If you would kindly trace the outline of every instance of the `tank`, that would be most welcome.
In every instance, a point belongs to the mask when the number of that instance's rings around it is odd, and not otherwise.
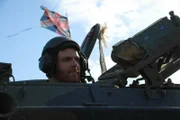
[[[0,109],[0,120],[50,120],[48,119],[55,120],[86,120],[131,120],[135,119],[142,120],[157,120],[164,119],[162,120],[177,119],[180,115],[180,85],[172,83],[171,79],[166,79],[171,75],[175,73],[180,67],[180,18],[171,11],[169,12],[170,18],[165,17],[161,18],[143,30],[125,40],[120,41],[112,46],[111,58],[117,64],[101,75],[100,75],[97,82],[91,84],[81,83],[48,83],[47,80],[43,80],[15,81],[12,73],[11,63],[0,63]],[[132,84],[127,85],[128,79],[130,77],[135,79]],[[140,81],[145,81],[141,85]],[[10,82],[11,77],[14,79]],[[137,77],[141,75],[141,79]]]

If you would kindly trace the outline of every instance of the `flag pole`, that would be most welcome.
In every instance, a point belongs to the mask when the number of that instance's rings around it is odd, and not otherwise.
[[[71,39],[71,33],[69,21],[68,14],[66,10],[66,13],[67,21],[69,29],[70,37]]]

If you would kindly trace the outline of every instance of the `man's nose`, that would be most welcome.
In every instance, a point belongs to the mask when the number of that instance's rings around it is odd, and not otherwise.
[[[73,59],[72,64],[74,66],[79,66],[79,62],[75,59]]]

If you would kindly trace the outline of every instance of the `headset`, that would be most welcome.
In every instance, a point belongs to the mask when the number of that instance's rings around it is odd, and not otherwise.
[[[59,50],[59,49],[68,48],[72,48],[76,49],[80,57],[80,67],[81,71],[80,74],[81,82],[83,83],[87,82],[84,80],[87,79],[90,83],[90,81],[94,82],[94,80],[91,76],[89,67],[88,65],[88,61],[86,57],[81,51],[79,45],[74,41],[69,38],[61,36],[60,36],[53,38],[47,42],[43,49],[41,57],[39,59],[39,69],[45,73],[47,77],[51,77],[53,75],[54,71],[55,63],[56,63],[56,59],[55,59]],[[90,75],[90,76],[86,76],[86,71],[88,71]],[[50,50],[54,51],[50,53],[49,50]]]

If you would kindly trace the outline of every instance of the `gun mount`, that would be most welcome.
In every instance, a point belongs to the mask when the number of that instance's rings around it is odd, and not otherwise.
[[[165,79],[180,68],[179,60],[180,56],[180,33],[180,22],[179,17],[170,12],[171,20],[169,20],[165,17],[160,19],[141,32],[126,40],[119,42],[113,46],[112,56],[112,60],[117,63],[117,64],[99,77],[99,82],[91,84],[79,83],[80,84],[74,83],[50,83],[45,80],[20,81],[12,82],[0,82],[0,119],[7,120],[49,120],[49,119],[54,120],[64,119],[69,120],[97,120],[101,119],[106,120],[130,120],[134,119],[143,120],[161,120],[159,119],[167,120],[180,117],[180,85],[175,84],[167,85],[164,84]],[[126,87],[128,77],[136,77],[140,74],[145,81],[145,87],[137,84]],[[102,80],[113,81],[112,84],[104,84]],[[6,71],[10,70],[10,64],[2,64],[7,66]],[[150,92],[145,88],[151,88]],[[114,84],[120,87],[114,87]],[[161,88],[158,90],[153,88]]]
[[[164,83],[166,78],[173,74],[175,72],[180,68],[180,53],[180,18],[177,16],[175,16],[173,11],[172,10],[169,14],[171,15],[171,20],[170,20],[166,17],[164,17],[158,20],[149,26],[145,29],[136,34],[130,38],[127,39],[119,42],[113,46],[113,50],[111,56],[113,61],[117,63],[117,65],[116,65],[106,72],[99,77],[100,82],[102,80],[110,79],[114,78],[115,82],[115,84],[117,84],[121,87],[125,87],[127,84],[127,78],[130,77],[136,77],[140,75],[141,75],[145,82],[146,87],[161,87]],[[133,83],[137,83],[139,82],[135,82]]]
[[[6,63],[0,62],[0,82],[9,82],[10,81],[10,77],[14,78],[13,79],[14,82],[15,80],[15,79],[13,75],[12,76],[12,72],[11,63]]]

